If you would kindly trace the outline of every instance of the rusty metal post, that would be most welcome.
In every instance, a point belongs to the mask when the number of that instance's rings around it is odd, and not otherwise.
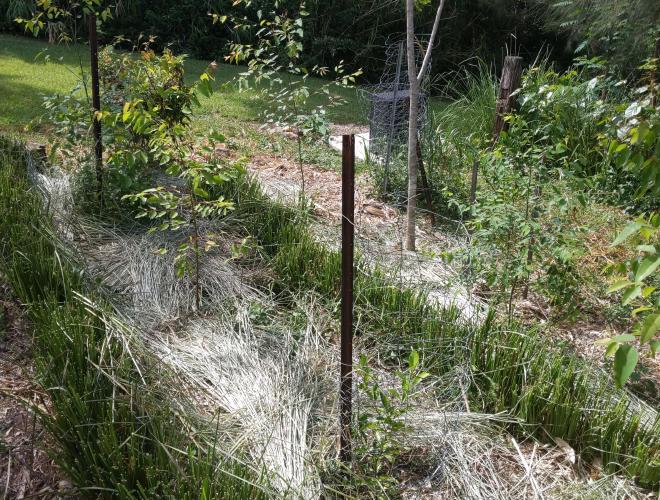
[[[342,153],[342,269],[341,292],[341,364],[340,395],[340,459],[345,462],[350,462],[352,457],[351,438],[353,367],[353,316],[354,296],[353,291],[354,269],[354,215],[355,135],[344,135]]]
[[[102,209],[104,204],[103,195],[103,149],[101,124],[95,114],[101,110],[100,99],[99,67],[98,56],[97,17],[92,11],[88,16],[90,55],[92,93],[93,123],[94,152],[96,169],[98,195],[100,208]]]

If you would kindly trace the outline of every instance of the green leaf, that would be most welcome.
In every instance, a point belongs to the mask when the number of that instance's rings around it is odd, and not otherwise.
[[[634,335],[628,334],[622,334],[624,335],[619,335],[612,338],[611,341],[618,343],[622,343],[634,341],[636,337]]]
[[[616,342],[610,342],[607,346],[606,351],[605,353],[606,357],[610,357],[616,353],[619,348],[621,344],[620,344]]]
[[[385,410],[390,411],[391,407],[391,405],[387,396],[383,391],[380,391],[380,397],[382,405]]]
[[[642,227],[642,223],[636,221],[627,225],[616,238],[612,245],[615,246],[619,245],[631,237],[635,233],[639,231]]]
[[[607,293],[612,293],[619,290],[632,286],[634,283],[629,281],[630,280],[621,280],[616,282],[607,289]]]
[[[618,387],[622,387],[633,373],[638,361],[638,351],[632,346],[627,344],[622,346],[616,351],[614,363],[615,381]]]
[[[640,245],[636,247],[637,251],[652,254],[656,254],[657,250],[655,246],[651,245]]]
[[[660,351],[660,341],[656,340],[654,340],[650,342],[650,346],[651,352],[652,357],[655,357],[658,351],[659,349]]]
[[[652,307],[648,306],[641,306],[639,307],[634,309],[631,314],[632,314],[633,317],[637,316],[639,313],[644,312],[651,310],[652,310]],[[643,293],[642,295],[645,299],[646,297],[645,298]]]
[[[640,343],[646,343],[650,341],[660,329],[660,313],[648,315],[643,322],[640,329]]]
[[[648,256],[642,260],[635,274],[635,281],[642,281],[653,273],[660,265],[660,256]]]
[[[204,199],[208,199],[209,197],[209,193],[200,187],[197,187],[193,189],[194,193],[194,194],[200,198]]]
[[[410,370],[412,370],[416,369],[419,364],[419,356],[418,351],[414,350],[410,353],[409,357],[408,364]]]
[[[642,287],[638,285],[628,289],[623,295],[622,300],[623,305],[627,305],[642,294]]]

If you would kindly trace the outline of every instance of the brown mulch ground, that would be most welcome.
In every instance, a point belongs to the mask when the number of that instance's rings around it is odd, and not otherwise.
[[[10,298],[8,288],[0,282],[0,499],[12,499],[33,498],[48,499],[63,498],[65,492],[71,491],[71,484],[63,478],[61,473],[46,452],[48,440],[43,428],[31,407],[48,408],[47,398],[34,383],[34,365],[31,354],[32,346],[28,324],[21,307]]]

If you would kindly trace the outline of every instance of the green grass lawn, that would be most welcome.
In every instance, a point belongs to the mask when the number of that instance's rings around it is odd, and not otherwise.
[[[42,101],[44,96],[70,92],[81,80],[81,71],[89,72],[89,48],[85,45],[53,45],[29,37],[0,34],[0,130],[18,134],[43,141],[48,129],[35,121],[42,115]],[[271,154],[297,158],[297,146],[295,142],[280,135],[270,134],[258,129],[257,125],[263,122],[263,113],[278,106],[256,88],[240,91],[234,83],[245,67],[220,63],[216,75],[218,92],[208,98],[201,97],[201,107],[195,110],[193,121],[193,129],[201,135],[213,128],[229,136],[242,153],[248,156],[255,154]],[[335,88],[334,92],[343,98],[344,103],[327,109],[329,120],[336,124],[364,124],[367,120],[367,108],[356,89]],[[323,144],[306,142],[303,147],[303,159],[305,163],[318,165],[324,168],[337,168],[340,163],[336,152]],[[186,63],[186,76],[189,81],[195,80],[208,67],[208,61],[189,59]],[[324,96],[314,94],[325,82],[319,79],[309,78],[308,85],[313,96],[308,101],[308,109],[323,103]],[[431,108],[438,111],[444,103],[439,100],[432,99]]]
[[[41,100],[44,95],[69,92],[79,81],[82,67],[87,72],[89,60],[88,49],[86,45],[50,45],[42,41],[16,36],[0,35],[0,123],[0,128],[19,132],[32,120],[41,115]],[[217,85],[220,91],[209,98],[202,98],[202,107],[196,114],[195,128],[202,129],[211,127],[222,129],[224,125],[232,128],[241,123],[258,122],[263,111],[275,105],[254,89],[241,92],[234,86],[230,85],[245,68],[220,63],[217,73]],[[347,102],[328,111],[331,120],[336,123],[364,123],[366,119],[363,107],[359,105],[356,89],[339,89],[338,92]],[[208,65],[208,61],[189,59],[186,64],[188,78],[192,80],[201,74]],[[317,79],[310,79],[309,86],[312,91],[319,88],[324,83]],[[309,107],[322,104],[321,97],[311,97]]]

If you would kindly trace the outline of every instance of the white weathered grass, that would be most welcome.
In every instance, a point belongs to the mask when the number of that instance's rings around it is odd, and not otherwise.
[[[621,499],[644,498],[645,494],[630,481],[619,476],[603,474],[599,467],[575,462],[575,454],[562,442],[562,446],[544,445],[530,438],[525,442],[519,442],[502,430],[502,424],[514,421],[505,414],[490,415],[463,411],[427,411],[413,413],[407,421],[410,428],[408,439],[411,446],[424,447],[424,461],[428,466],[428,474],[406,490],[405,498],[499,500],[556,499]]]
[[[189,322],[182,333],[168,336],[158,334],[149,339],[149,344],[159,358],[221,410],[230,414],[233,424],[240,430],[236,438],[238,442],[244,443],[254,459],[262,462],[277,475],[275,482],[283,492],[291,490],[308,498],[317,497],[320,487],[314,464],[314,448],[323,442],[333,426],[335,384],[332,363],[328,361],[328,346],[310,321],[303,330],[272,331],[254,327],[245,308],[237,310],[236,314]]]
[[[270,306],[267,299],[249,286],[243,271],[219,253],[204,260],[203,285],[206,317],[193,315],[194,297],[190,280],[176,279],[172,252],[165,257],[153,253],[159,247],[176,245],[176,238],[160,234],[124,233],[79,220],[70,211],[70,188],[66,175],[53,178],[37,172],[34,179],[47,192],[50,210],[67,224],[57,224],[80,253],[90,275],[106,288],[119,313],[129,319],[125,344],[137,367],[146,356],[166,373],[166,383],[181,382],[170,391],[172,407],[197,413],[189,419],[214,427],[214,417],[223,414],[222,436],[231,442],[219,443],[224,452],[247,451],[256,469],[266,466],[282,496],[317,498],[321,490],[317,467],[331,452],[336,431],[337,349],[329,345],[315,324],[314,307],[307,307],[306,322],[286,320],[280,315],[269,316],[257,326],[250,318],[250,304],[259,303]],[[593,479],[583,474],[584,468],[567,460],[563,449],[513,441],[500,426],[509,418],[505,415],[483,415],[468,408],[465,392],[470,371],[468,367],[445,378],[425,381],[427,396],[406,418],[410,431],[399,438],[407,451],[418,463],[416,468],[425,471],[422,478],[403,487],[407,498],[513,499],[534,498],[636,498],[642,495],[627,480],[609,476]],[[357,397],[358,408],[364,398]]]
[[[176,247],[186,238],[182,233],[123,233],[93,224],[78,221],[77,232],[86,262],[90,270],[115,296],[127,316],[132,318],[142,327],[147,329],[165,321],[170,321],[193,312],[195,307],[194,277],[189,274],[181,278],[177,278],[174,260]],[[249,286],[241,270],[229,260],[227,256],[217,251],[201,255],[200,282],[204,308],[216,309],[225,302],[240,297],[251,300],[259,296],[258,292]],[[160,255],[155,252],[161,248],[168,249],[167,255]]]

